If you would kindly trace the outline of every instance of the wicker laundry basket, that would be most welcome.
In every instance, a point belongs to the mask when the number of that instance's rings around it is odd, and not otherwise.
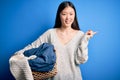
[[[55,63],[53,70],[52,70],[48,72],[40,72],[32,71],[33,76],[34,80],[44,80],[51,77],[55,76],[57,73],[57,64]]]

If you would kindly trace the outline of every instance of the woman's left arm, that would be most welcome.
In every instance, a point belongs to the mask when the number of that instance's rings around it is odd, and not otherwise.
[[[88,59],[88,46],[89,40],[92,36],[93,37],[94,34],[96,34],[96,32],[94,32],[91,30],[88,31],[84,34],[78,47],[76,51],[75,60],[76,64],[80,64],[85,63]]]

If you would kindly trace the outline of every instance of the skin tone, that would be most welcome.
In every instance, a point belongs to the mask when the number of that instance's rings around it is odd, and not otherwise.
[[[78,31],[79,30],[75,30],[71,28],[71,26],[73,22],[75,17],[75,13],[73,8],[69,6],[67,7],[60,13],[60,17],[62,25],[61,28],[56,29],[56,32],[59,38],[60,42],[64,45],[68,43],[76,34]],[[85,33],[91,37],[93,37],[94,33],[95,34],[97,33],[92,31],[93,30],[89,30]]]

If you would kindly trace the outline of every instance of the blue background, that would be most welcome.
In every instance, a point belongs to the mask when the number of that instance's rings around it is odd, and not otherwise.
[[[80,65],[83,77],[83,80],[120,80],[120,53],[120,49],[119,44],[120,46],[120,39],[119,41],[120,36],[119,32],[120,28],[120,1],[118,0],[71,0],[75,6],[77,11],[78,20],[80,25],[81,30],[85,32],[90,29],[91,29],[99,32],[90,40],[89,49],[89,59],[87,63]],[[14,80],[14,79],[9,70],[9,63],[8,61],[11,56],[17,51],[23,48],[38,38],[42,33],[48,29],[53,27],[56,15],[56,13],[58,6],[63,0],[4,0],[0,0],[0,80]]]

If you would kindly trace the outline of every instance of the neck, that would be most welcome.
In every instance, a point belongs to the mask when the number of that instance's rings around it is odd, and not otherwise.
[[[63,26],[59,29],[63,32],[69,32],[73,30],[70,25],[70,27],[63,27]]]

